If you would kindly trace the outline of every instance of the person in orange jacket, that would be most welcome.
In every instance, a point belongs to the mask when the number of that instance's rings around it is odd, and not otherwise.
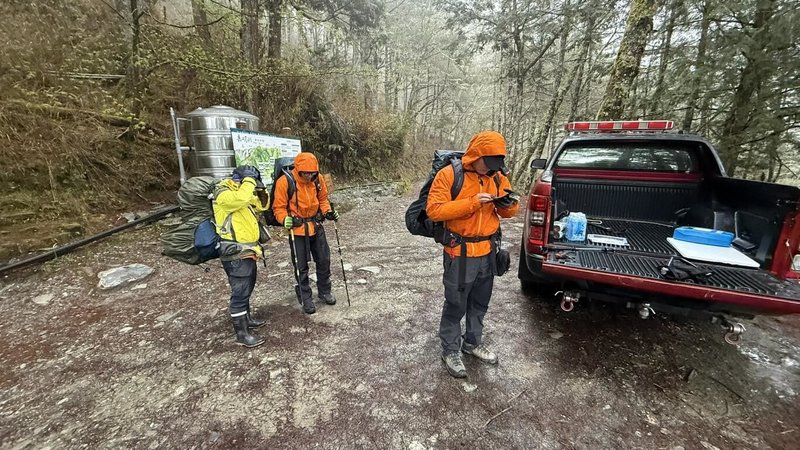
[[[308,277],[309,265],[312,256],[316,266],[318,296],[327,304],[333,305],[337,302],[331,290],[330,271],[330,250],[322,223],[323,219],[337,221],[340,215],[333,209],[328,200],[328,190],[324,180],[319,177],[319,167],[317,159],[312,153],[302,152],[295,158],[292,179],[296,187],[290,198],[289,180],[283,175],[276,180],[273,207],[275,218],[294,233],[295,237],[290,243],[296,256],[297,269],[299,273],[299,299],[305,313],[312,314],[316,312]]]
[[[500,217],[507,218],[513,217],[519,209],[518,197],[512,193],[509,180],[503,173],[506,145],[504,137],[496,131],[482,131],[472,138],[462,159],[464,181],[460,192],[455,199],[450,197],[454,178],[454,169],[451,164],[438,172],[431,186],[425,211],[431,220],[444,223],[444,275],[445,298],[439,330],[442,348],[442,358],[449,373],[456,378],[466,377],[466,371],[460,353],[471,355],[486,363],[497,364],[498,356],[482,343],[483,322],[491,298],[494,276],[498,274],[496,258],[499,244]],[[462,336],[461,321],[466,314],[466,331]]]

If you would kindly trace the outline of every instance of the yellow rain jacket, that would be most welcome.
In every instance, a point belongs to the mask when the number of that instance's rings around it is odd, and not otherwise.
[[[218,233],[223,241],[231,241],[244,244],[245,248],[254,250],[256,258],[262,254],[262,250],[258,243],[261,231],[258,220],[260,213],[267,210],[269,206],[269,199],[267,193],[267,204],[262,204],[255,192],[256,184],[255,180],[248,177],[239,184],[230,179],[224,179],[218,183],[215,190],[213,203],[214,219]]]

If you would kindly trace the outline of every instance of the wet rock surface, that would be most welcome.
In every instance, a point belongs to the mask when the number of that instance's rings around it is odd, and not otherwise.
[[[267,252],[267,269],[260,264],[253,304],[256,315],[270,322],[256,331],[267,339],[265,345],[249,351],[235,344],[227,311],[228,285],[218,260],[204,266],[188,266],[159,255],[159,225],[122,234],[41,266],[4,277],[0,289],[0,447],[5,448],[212,448],[669,448],[794,448],[800,433],[799,371],[800,323],[797,317],[759,318],[749,324],[741,347],[725,345],[716,326],[699,321],[658,315],[648,320],[609,307],[580,305],[569,315],[544,297],[520,292],[515,258],[510,273],[495,280],[495,291],[486,320],[485,342],[499,354],[500,364],[489,367],[465,355],[468,380],[451,379],[441,363],[437,329],[442,304],[441,251],[432,241],[408,235],[402,216],[414,193],[399,197],[362,196],[337,224],[348,266],[352,307],[348,309],[332,225],[327,225],[337,306],[317,302],[317,314],[304,316],[295,298],[287,237],[276,229]],[[145,283],[104,291],[96,287],[98,271],[139,262],[155,269]],[[504,224],[504,233],[513,255],[519,250],[522,214]]]
[[[98,287],[102,289],[112,289],[117,287],[124,286],[143,279],[153,273],[153,268],[143,264],[137,263],[119,267],[117,267],[102,271],[98,275],[99,280]]]

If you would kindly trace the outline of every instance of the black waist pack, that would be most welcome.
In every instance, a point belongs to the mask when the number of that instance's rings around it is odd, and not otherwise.
[[[510,269],[511,259],[509,252],[503,249],[499,249],[496,254],[496,275],[501,276],[505,274]]]
[[[706,270],[700,268],[685,259],[672,257],[667,264],[658,268],[662,277],[669,280],[682,281],[692,281],[703,282],[707,281],[709,277],[713,275],[713,272]]]

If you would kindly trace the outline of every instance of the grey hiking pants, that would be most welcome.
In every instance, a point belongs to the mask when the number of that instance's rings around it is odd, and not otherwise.
[[[487,311],[492,292],[494,276],[491,263],[492,253],[482,257],[452,258],[444,252],[444,267],[443,282],[445,290],[445,300],[442,313],[439,332],[443,353],[447,354],[460,351],[462,342],[461,320],[466,314],[466,331],[463,337],[463,341],[470,345],[475,346],[481,343],[484,317]],[[459,266],[462,262],[466,262],[466,272],[464,282],[463,291],[458,291]]]

